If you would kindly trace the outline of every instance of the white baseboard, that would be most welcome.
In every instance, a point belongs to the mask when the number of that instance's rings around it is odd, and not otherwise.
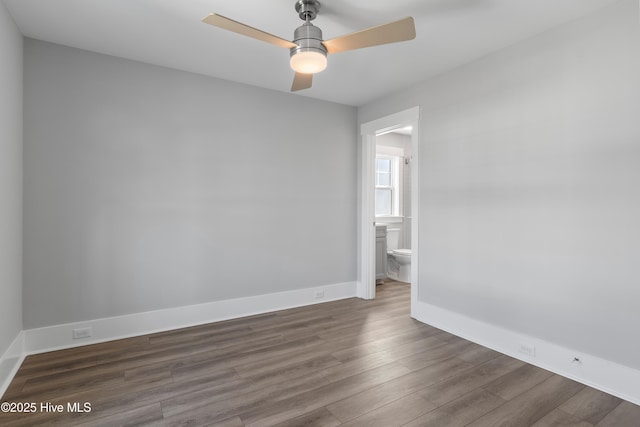
[[[23,331],[20,331],[10,346],[0,358],[0,401],[1,399],[18,370],[25,356],[24,349],[24,335]]]
[[[25,330],[24,335],[24,351],[27,355],[97,343],[214,322],[280,310],[353,297],[356,295],[356,282],[343,283],[234,299],[226,300],[113,317]],[[73,329],[92,328],[92,337],[73,340]],[[323,292],[323,297],[317,297],[316,292]]]
[[[420,321],[489,348],[605,392],[636,404],[640,405],[640,370],[621,365],[607,360],[570,349],[536,338],[522,334],[487,323],[423,302],[417,301],[412,308],[412,316]],[[535,348],[535,356],[530,356],[519,352],[521,343]],[[575,361],[576,356],[580,361]]]
[[[26,355],[74,347],[208,323],[347,298],[356,297],[356,282],[344,283],[262,295],[173,308],[27,330],[20,332],[10,347],[0,359],[0,397],[4,393]],[[569,378],[636,404],[640,404],[640,371],[610,361],[562,347],[555,344],[493,325],[435,306],[418,301],[412,306],[412,316],[418,320],[482,345]],[[92,327],[92,337],[73,340],[73,329]],[[517,351],[521,342],[535,347],[535,357],[528,356]],[[316,292],[324,292],[324,297],[316,299]],[[581,362],[573,362],[576,356]]]

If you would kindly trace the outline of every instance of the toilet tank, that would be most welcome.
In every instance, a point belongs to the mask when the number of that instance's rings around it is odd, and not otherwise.
[[[400,248],[399,244],[400,244],[401,228],[389,227],[388,225],[387,230],[387,249],[388,251]]]

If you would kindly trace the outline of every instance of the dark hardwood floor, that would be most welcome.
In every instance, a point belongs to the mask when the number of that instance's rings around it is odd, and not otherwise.
[[[379,286],[375,301],[350,299],[27,357],[2,400],[13,403],[36,403],[35,414],[0,413],[0,426],[64,425],[109,426],[125,425],[308,426],[488,426],[513,426],[640,427],[640,407],[420,323],[409,317],[409,285],[390,282]],[[67,405],[77,403],[81,409],[87,401],[91,412],[70,412]],[[41,405],[52,410],[63,404],[62,412],[45,412]]]

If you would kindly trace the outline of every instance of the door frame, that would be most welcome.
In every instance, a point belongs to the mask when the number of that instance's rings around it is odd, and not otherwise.
[[[418,297],[418,259],[419,242],[418,238],[419,216],[419,176],[419,135],[420,107],[418,106],[362,124],[360,129],[361,141],[360,188],[359,249],[359,264],[357,292],[357,297],[365,299],[375,299],[375,219],[374,190],[375,168],[376,140],[377,135],[412,125],[412,146],[413,156],[411,174],[411,206],[412,226],[411,235],[412,239],[411,278],[411,302],[412,312]]]

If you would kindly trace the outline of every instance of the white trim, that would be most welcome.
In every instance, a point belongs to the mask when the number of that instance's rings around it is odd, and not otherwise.
[[[375,298],[375,223],[374,194],[374,164],[376,148],[376,135],[407,127],[412,125],[412,146],[414,161],[412,169],[412,217],[417,219],[412,222],[411,306],[417,301],[418,277],[418,244],[419,194],[419,182],[417,178],[419,171],[419,129],[420,107],[417,106],[406,110],[362,124],[360,128],[361,139],[361,150],[360,189],[361,201],[360,212],[359,269],[357,291],[357,296],[366,299]]]
[[[412,315],[418,320],[489,348],[576,381],[631,402],[640,405],[640,370],[635,369],[542,340],[474,319],[440,307],[418,301],[412,308]],[[529,356],[519,352],[518,348],[521,343],[535,346],[535,356]],[[573,361],[576,356],[580,362]]]
[[[6,390],[17,372],[23,361],[25,356],[24,351],[24,335],[23,331],[20,331],[12,343],[0,358],[0,401]]]
[[[355,297],[356,291],[356,282],[343,283],[234,299],[226,300],[113,317],[25,330],[24,335],[24,353],[33,354],[91,344],[214,322],[302,306]],[[92,327],[92,338],[72,340],[73,329]],[[324,291],[323,298],[315,298],[316,292]]]
[[[362,138],[361,179],[361,204],[359,255],[359,272],[358,276],[359,280],[357,288],[357,297],[365,299],[371,299],[375,298],[375,209],[374,199],[375,149],[375,132],[365,133],[363,129]]]
[[[420,284],[419,279],[419,251],[420,241],[419,237],[420,215],[420,209],[421,201],[420,196],[421,192],[420,167],[420,128],[419,124],[420,114],[420,110],[417,106],[412,113],[414,120],[411,124],[412,128],[411,140],[413,157],[411,169],[411,246],[412,253],[411,260],[411,285],[410,289],[411,295],[411,316],[415,318],[413,313],[415,305],[418,301]],[[406,231],[406,221],[402,224]]]
[[[387,116],[365,123],[361,125],[361,135],[378,135],[386,133],[406,127],[408,123],[419,120],[419,113],[420,107],[417,106],[412,108]],[[412,132],[415,132],[415,126]]]

